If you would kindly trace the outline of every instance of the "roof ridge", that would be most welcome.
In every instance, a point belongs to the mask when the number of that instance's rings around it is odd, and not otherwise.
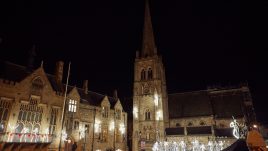
[[[110,96],[98,93],[97,92],[88,90],[88,92],[94,93],[105,97],[105,96],[110,97],[112,96]],[[84,90],[83,88],[77,87],[76,86],[77,89]]]
[[[26,69],[26,66],[20,65],[9,61],[5,61],[1,60],[2,61],[5,63],[19,67]]]
[[[191,93],[203,92],[207,92],[209,90],[194,90],[196,91],[191,91],[179,92],[167,94],[170,95],[182,94]]]

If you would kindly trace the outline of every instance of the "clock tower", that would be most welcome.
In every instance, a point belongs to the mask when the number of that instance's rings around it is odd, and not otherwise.
[[[143,39],[141,51],[136,53],[134,68],[134,75],[133,98],[133,121],[132,150],[137,151],[142,149],[145,150],[151,150],[153,145],[157,141],[163,141],[165,138],[165,127],[167,127],[168,121],[168,107],[166,85],[165,74],[165,70],[162,61],[162,57],[157,54],[157,49],[155,43],[149,6],[149,2],[150,1],[146,0],[145,5],[145,12],[143,34]]]

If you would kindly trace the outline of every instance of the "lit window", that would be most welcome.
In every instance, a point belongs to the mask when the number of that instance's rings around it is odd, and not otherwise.
[[[77,101],[70,99],[69,102],[69,112],[76,112],[77,105]]]
[[[108,108],[107,106],[103,107],[102,108],[102,117],[107,118],[108,118],[108,111],[109,113]]]

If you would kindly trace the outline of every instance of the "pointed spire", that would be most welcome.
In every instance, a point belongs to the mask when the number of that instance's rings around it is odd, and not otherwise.
[[[43,61],[42,59],[40,66],[41,67],[43,68]]]
[[[144,23],[143,36],[142,53],[142,57],[151,56],[153,56],[157,54],[156,49],[154,38],[153,30],[152,25],[151,17],[150,15],[149,0],[145,0],[145,10]]]

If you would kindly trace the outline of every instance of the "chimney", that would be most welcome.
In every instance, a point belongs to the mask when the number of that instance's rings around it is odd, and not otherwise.
[[[87,94],[88,94],[88,80],[84,80],[83,85],[84,93]]]
[[[55,77],[57,83],[62,83],[63,76],[63,72],[64,62],[63,61],[59,61],[57,62],[56,62]]]
[[[113,96],[116,100],[118,99],[117,90],[115,88]]]

